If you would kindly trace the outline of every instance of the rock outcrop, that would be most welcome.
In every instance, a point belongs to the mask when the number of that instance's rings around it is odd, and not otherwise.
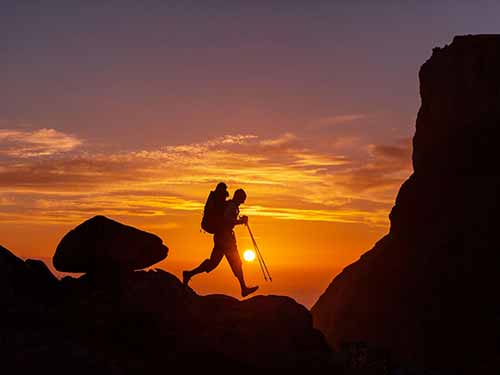
[[[67,276],[58,281],[39,262],[23,261],[4,248],[0,248],[0,291],[4,292],[0,308],[0,352],[2,356],[1,368],[6,373],[22,373],[123,374],[168,372],[175,369],[188,374],[198,372],[206,373],[221,372],[254,373],[259,370],[309,369],[319,373],[330,373],[340,368],[338,363],[332,362],[331,351],[320,331],[313,328],[310,311],[290,298],[282,296],[257,296],[241,301],[225,295],[200,296],[173,275],[160,269],[155,270],[102,273],[87,273],[77,278]]]
[[[110,219],[104,216],[95,216],[79,225],[64,236],[58,245],[53,258],[53,264],[57,271],[78,273],[97,272],[110,272],[110,270],[134,270],[146,268],[166,258],[169,249],[162,243],[162,239],[155,235]]]
[[[449,46],[434,49],[431,58],[419,69],[421,105],[416,122],[416,131],[413,141],[413,175],[402,185],[390,215],[391,231],[356,262],[345,268],[334,280],[312,308],[314,323],[326,336],[331,346],[338,349],[344,342],[363,341],[375,347],[384,347],[399,358],[425,366],[460,370],[473,369],[477,374],[500,369],[500,301],[497,297],[500,254],[498,243],[500,183],[498,144],[500,136],[500,35],[457,36]]]
[[[40,298],[47,299],[52,291],[54,291],[58,282],[57,278],[54,276],[43,262],[38,260],[28,259],[24,261],[16,256],[11,251],[0,245],[0,293],[2,297],[0,299],[0,306],[16,305],[22,300],[31,302]]]

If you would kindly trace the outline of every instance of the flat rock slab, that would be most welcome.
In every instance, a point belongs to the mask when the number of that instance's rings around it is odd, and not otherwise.
[[[103,216],[95,216],[79,225],[64,236],[58,245],[53,258],[53,264],[56,269],[62,272],[69,272],[80,273],[97,272],[101,270],[120,269],[136,270],[148,267],[166,258],[169,249],[162,242],[161,238],[151,233],[140,230],[134,227],[123,224]]]

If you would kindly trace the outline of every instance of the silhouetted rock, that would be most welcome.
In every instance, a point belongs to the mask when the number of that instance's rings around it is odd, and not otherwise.
[[[24,282],[27,270],[23,260],[17,257],[4,247],[0,246],[0,288],[2,296],[8,299],[13,297],[17,291],[24,288]]]
[[[81,285],[87,282],[84,278],[71,288],[79,292],[70,293],[73,303],[66,305],[73,309],[67,316],[84,317],[84,322],[74,323],[86,332],[98,329],[101,333],[98,340],[116,340],[117,335],[130,334],[139,345],[146,340],[161,343],[158,348],[142,348],[140,352],[155,350],[159,351],[158,360],[163,358],[160,353],[169,352],[196,353],[215,353],[235,363],[255,366],[267,363],[286,365],[295,357],[299,360],[309,353],[318,354],[330,352],[321,333],[313,328],[311,315],[305,307],[286,297],[270,296],[259,296],[243,301],[239,301],[231,297],[221,295],[199,296],[190,289],[185,287],[176,277],[164,271],[157,270],[145,272],[135,272],[126,276],[112,294],[101,285],[94,289]],[[95,327],[96,322],[106,322],[103,327]],[[129,327],[130,332],[123,332],[123,327]],[[117,317],[116,311],[122,311]],[[85,328],[81,324],[91,326]]]
[[[53,258],[54,267],[59,271],[81,273],[92,272],[107,273],[113,270],[130,270],[146,268],[166,258],[168,249],[158,236],[118,222],[103,216],[95,216],[79,225],[65,235],[58,245]]]
[[[181,368],[188,373],[195,371],[211,372],[223,369],[229,371],[268,369],[318,369],[318,373],[329,373],[340,366],[332,361],[331,352],[322,334],[312,326],[312,318],[308,310],[288,297],[274,296],[258,296],[242,301],[223,295],[199,296],[170,273],[158,269],[123,273],[113,282],[97,283],[91,273],[75,278],[66,276],[56,284],[57,299],[52,298],[39,305],[27,307],[14,301],[0,312],[0,351],[5,358],[2,362],[2,370],[12,369],[19,373],[26,373],[30,371],[45,372],[55,367],[78,374],[95,373],[155,373],[170,368]],[[4,251],[7,261],[21,268],[24,263],[11,253]],[[12,270],[5,281],[18,278],[19,269]]]
[[[0,293],[2,297],[0,300],[0,304],[15,304],[12,300],[25,300],[29,301],[49,298],[48,294],[52,292],[58,281],[42,261],[29,259],[24,261],[16,256],[6,248],[0,246]]]
[[[373,347],[385,348],[398,358],[425,366],[450,369],[472,373],[496,373],[500,367],[500,301],[497,297],[500,256],[498,244],[500,182],[498,144],[500,132],[500,35],[456,36],[451,45],[434,49],[431,57],[420,69],[420,90],[422,103],[417,116],[413,155],[414,174],[402,185],[390,215],[391,231],[356,262],[347,267],[333,281],[312,309],[315,326],[322,330],[333,347],[338,348],[345,342],[364,342]]]
[[[51,272],[44,262],[40,260],[28,259],[24,262],[32,274],[41,282],[48,284],[53,284],[57,282],[57,279]]]

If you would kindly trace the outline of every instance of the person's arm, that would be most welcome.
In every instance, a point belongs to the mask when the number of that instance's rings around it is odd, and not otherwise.
[[[240,224],[237,216],[238,212],[237,208],[234,204],[230,203],[231,204],[228,204],[224,212],[224,220],[226,224],[232,227],[238,224]]]
[[[231,226],[239,225],[241,224],[245,224],[249,221],[247,216],[242,216],[238,219],[238,214],[239,212],[237,208],[234,204],[229,204],[226,209],[224,215],[224,219],[227,224]]]

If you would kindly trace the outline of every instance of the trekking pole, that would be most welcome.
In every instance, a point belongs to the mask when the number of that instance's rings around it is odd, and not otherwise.
[[[257,255],[257,257],[259,264],[261,270],[265,281],[268,281],[267,276],[265,272],[264,265],[263,265],[261,257],[257,248],[257,246],[252,234],[250,231],[250,228],[249,228],[247,223],[244,224],[247,226],[247,227],[251,236],[252,242]]]
[[[258,255],[261,260],[266,273],[267,273],[267,276],[272,283],[272,278],[267,268],[266,264],[258,246],[255,240],[254,241],[254,245],[257,251]]]
[[[265,281],[269,281],[268,280],[263,263],[263,260],[261,256],[260,252],[256,243],[251,232],[247,224],[247,227],[251,236],[252,242],[257,255],[257,258]]]
[[[247,222],[246,225],[248,229],[250,235],[259,260],[259,263],[263,272],[265,281],[267,281],[268,276],[270,282],[272,282],[272,278],[268,270],[259,248],[256,242],[249,226]],[[267,277],[266,277],[266,275],[267,273]]]
[[[268,281],[262,261],[261,257],[258,250],[257,249],[255,242],[254,243],[254,249],[256,250],[257,256],[258,261],[265,281]]]

